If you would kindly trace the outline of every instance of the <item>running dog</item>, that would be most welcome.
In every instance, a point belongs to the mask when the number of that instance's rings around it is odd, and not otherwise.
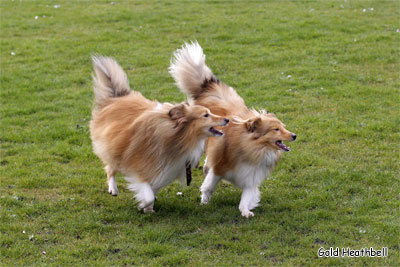
[[[178,178],[184,179],[185,167],[189,162],[192,167],[197,164],[202,154],[206,138],[220,136],[224,134],[214,127],[228,125],[229,119],[212,114],[208,108],[198,105],[160,103],[146,99],[141,93],[131,90],[126,74],[114,59],[100,56],[94,56],[93,61],[95,76],[93,74],[95,103],[90,124],[90,130],[94,153],[104,162],[108,183],[108,192],[115,196],[119,193],[115,178],[116,171],[122,173],[129,184],[128,188],[135,193],[135,197],[138,203],[138,208],[148,212],[154,212],[153,207],[155,196],[160,189],[168,185]]]
[[[224,129],[224,138],[209,138],[206,143],[206,158],[203,170],[204,170],[205,179],[201,187],[201,203],[207,205],[215,188],[221,179],[225,179],[243,190],[239,206],[242,216],[251,218],[254,214],[251,210],[258,206],[260,199],[260,192],[258,188],[262,181],[268,177],[280,158],[282,151],[290,151],[283,141],[292,141],[296,140],[296,135],[286,129],[284,124],[273,114],[263,110],[257,111],[246,106],[244,101],[233,88],[225,84],[217,79],[205,62],[205,56],[199,43],[195,42],[190,44],[186,43],[174,53],[169,70],[180,90],[187,95],[189,103],[203,106],[208,108],[216,115],[231,118],[231,123]]]

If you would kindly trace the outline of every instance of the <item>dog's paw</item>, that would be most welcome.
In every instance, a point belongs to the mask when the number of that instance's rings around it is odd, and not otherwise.
[[[202,193],[201,198],[201,204],[204,205],[208,204],[209,200],[210,200],[210,196],[208,194],[204,193]]]
[[[248,210],[242,210],[241,213],[242,216],[248,218],[253,217],[254,215],[254,213]]]
[[[108,186],[108,192],[113,196],[117,196],[119,192],[117,186],[115,182],[111,180]]]
[[[147,207],[143,209],[143,212],[146,213],[155,213],[155,210],[154,212],[153,207]]]

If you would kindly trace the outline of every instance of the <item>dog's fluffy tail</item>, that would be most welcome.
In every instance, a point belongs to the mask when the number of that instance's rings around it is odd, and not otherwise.
[[[210,69],[205,63],[205,56],[201,47],[197,41],[190,43],[186,43],[174,53],[169,70],[170,73],[174,78],[179,89],[188,96],[189,100],[194,99],[201,95],[201,94],[208,84],[214,82],[218,81]]]
[[[97,108],[101,108],[107,105],[109,99],[115,97],[119,97],[129,95],[131,92],[128,79],[125,73],[119,64],[112,58],[100,56],[97,55],[92,57],[92,60],[95,73],[93,76],[94,85],[95,105]]]

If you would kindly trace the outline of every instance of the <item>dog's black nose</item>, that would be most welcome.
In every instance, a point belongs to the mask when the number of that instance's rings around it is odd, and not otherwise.
[[[229,119],[225,118],[225,124],[226,126],[229,122]]]
[[[291,134],[293,142],[295,140],[296,140],[297,137],[295,133],[294,135],[292,132],[292,136]]]

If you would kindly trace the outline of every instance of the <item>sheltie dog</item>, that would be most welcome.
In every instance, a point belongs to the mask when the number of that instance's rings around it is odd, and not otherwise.
[[[205,56],[199,43],[195,42],[190,44],[186,43],[174,53],[169,70],[180,90],[188,96],[189,103],[203,106],[208,108],[215,114],[232,119],[230,125],[224,129],[224,138],[209,138],[206,142],[206,158],[204,168],[205,179],[201,187],[201,203],[207,205],[216,186],[221,179],[225,179],[243,190],[239,206],[242,216],[247,217],[255,216],[251,210],[258,206],[260,199],[260,192],[258,188],[262,181],[270,174],[280,157],[282,151],[290,151],[283,141],[293,141],[297,138],[295,134],[285,129],[285,126],[274,114],[247,108],[244,101],[233,88],[219,81],[205,63]]]
[[[138,208],[148,212],[154,212],[153,207],[155,196],[161,188],[171,183],[177,178],[183,178],[185,171],[185,165],[188,161],[194,167],[202,156],[205,139],[212,136],[220,136],[224,134],[214,127],[228,125],[229,119],[212,114],[208,108],[198,105],[160,103],[156,101],[150,101],[136,91],[131,91],[126,74],[114,59],[100,56],[93,56],[93,63],[95,75],[93,74],[95,103],[90,124],[90,129],[94,152],[104,162],[108,180],[108,192],[115,196],[119,193],[115,178],[116,171],[122,173],[129,183],[128,188],[135,193],[135,197],[138,203]]]

